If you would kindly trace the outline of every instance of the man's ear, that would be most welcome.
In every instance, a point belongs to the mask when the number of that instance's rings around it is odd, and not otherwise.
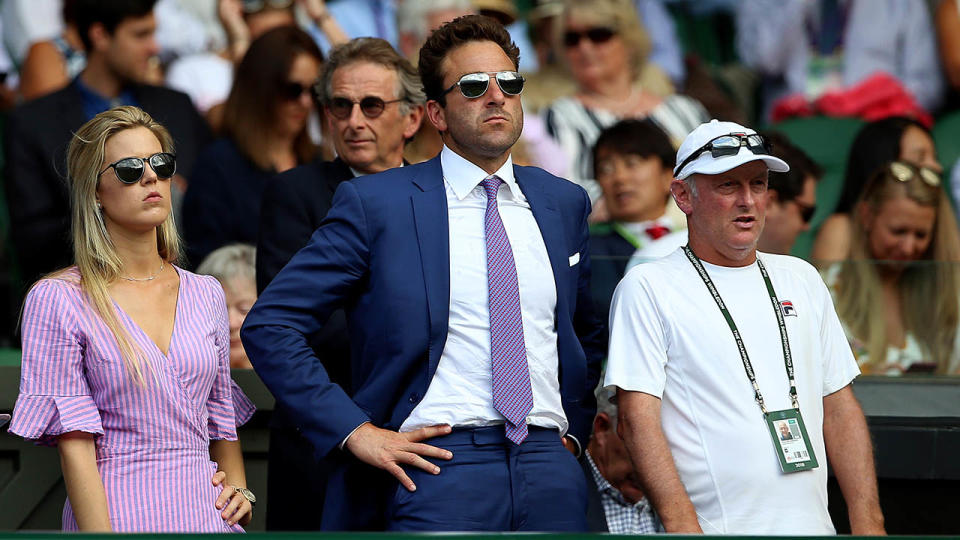
[[[445,117],[445,109],[435,100],[428,100],[426,104],[426,116],[434,127],[440,132],[445,132],[447,129],[447,125]]]
[[[693,213],[692,203],[693,195],[690,184],[689,186],[685,180],[673,179],[670,185],[671,192],[677,205],[684,214],[689,215]]]
[[[94,50],[101,50],[108,47],[112,37],[103,24],[99,22],[93,22],[88,29],[88,34],[91,45]]]
[[[612,425],[611,420],[608,414],[604,412],[598,412],[594,419],[593,426],[593,433],[594,435],[602,433],[610,432]]]
[[[409,111],[405,117],[403,131],[403,138],[407,140],[411,139],[418,131],[423,120],[425,109],[423,105],[414,105],[416,106],[411,106]]]

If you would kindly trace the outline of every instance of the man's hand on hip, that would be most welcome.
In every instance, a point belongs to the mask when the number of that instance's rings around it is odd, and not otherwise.
[[[421,456],[450,460],[453,456],[450,451],[418,442],[426,439],[449,434],[452,428],[447,425],[428,426],[409,432],[400,433],[379,428],[369,423],[362,425],[350,435],[346,442],[345,447],[360,460],[368,464],[385,470],[397,478],[404,487],[410,491],[416,491],[416,486],[400,465],[404,464],[418,467],[432,474],[438,474],[441,469]]]

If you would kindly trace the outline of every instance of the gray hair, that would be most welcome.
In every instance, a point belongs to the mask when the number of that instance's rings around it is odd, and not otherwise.
[[[197,268],[197,273],[215,277],[222,285],[237,277],[255,279],[255,248],[247,244],[231,244],[217,249],[210,253]]]
[[[404,0],[396,7],[397,27],[398,32],[413,35],[420,42],[424,41],[432,29],[427,27],[427,18],[430,13],[445,10],[471,10],[473,6],[470,0]]]
[[[616,430],[618,417],[618,407],[615,400],[616,396],[616,387],[612,386],[608,386],[604,387],[603,378],[601,376],[601,381],[595,392],[597,404],[597,413],[606,413],[610,419],[611,429]]]
[[[368,62],[381,65],[396,72],[397,76],[396,98],[403,100],[400,112],[405,115],[409,113],[412,106],[421,105],[427,101],[418,72],[409,61],[401,56],[389,43],[382,39],[365,37],[354,39],[333,49],[324,64],[317,89],[321,103],[327,103],[332,97],[332,79],[335,71],[358,62]]]

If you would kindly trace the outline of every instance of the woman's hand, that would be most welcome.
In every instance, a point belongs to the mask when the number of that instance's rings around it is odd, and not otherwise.
[[[236,491],[235,487],[228,484],[223,484],[227,474],[222,471],[217,471],[212,478],[212,483],[216,486],[223,485],[223,489],[216,501],[216,505],[217,509],[221,510],[221,517],[231,526],[238,523],[242,526],[248,525],[252,517],[252,505],[243,495]]]

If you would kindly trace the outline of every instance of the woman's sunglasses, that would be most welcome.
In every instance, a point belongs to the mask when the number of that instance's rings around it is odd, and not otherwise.
[[[595,44],[607,43],[617,34],[613,29],[604,27],[599,27],[581,31],[568,31],[563,34],[563,42],[566,47],[575,47],[580,44],[581,39],[585,38]]]
[[[124,158],[110,164],[98,174],[98,178],[112,167],[117,177],[122,183],[130,185],[138,182],[142,178],[147,162],[160,179],[170,179],[176,172],[176,158],[174,154],[162,152],[151,155],[147,158],[133,157]]]
[[[326,110],[337,119],[344,120],[348,119],[351,115],[353,110],[354,104],[358,104],[364,116],[370,119],[379,117],[383,112],[387,104],[396,103],[404,100],[402,99],[397,99],[386,101],[378,97],[372,96],[367,96],[358,101],[342,97],[335,97],[329,100],[326,105]]]
[[[243,0],[243,9],[244,13],[249,14],[260,12],[268,6],[275,9],[283,9],[288,8],[293,5],[294,0]]]
[[[503,94],[512,96],[519,95],[522,91],[526,80],[517,71],[501,71],[499,72],[480,72],[463,75],[459,80],[444,91],[440,96],[444,96],[458,86],[462,95],[470,100],[483,96],[487,91],[492,74]]]
[[[889,170],[892,176],[900,182],[907,182],[916,177],[920,178],[923,182],[932,187],[938,187],[941,183],[941,176],[935,171],[926,167],[919,167],[906,163],[898,161],[894,161],[889,164]]]
[[[281,88],[280,93],[280,97],[285,100],[290,101],[298,100],[303,93],[307,93],[308,95],[312,95],[312,85],[303,85],[297,82],[286,82]]]

